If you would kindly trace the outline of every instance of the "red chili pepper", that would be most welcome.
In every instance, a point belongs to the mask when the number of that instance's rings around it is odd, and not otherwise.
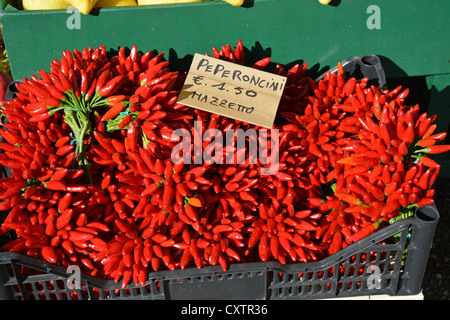
[[[270,57],[266,57],[254,63],[252,67],[256,69],[261,70],[263,69],[270,63],[271,59]]]
[[[86,93],[85,94],[85,100],[89,100],[94,94],[96,87],[98,79],[93,79]]]
[[[345,193],[339,192],[335,192],[334,195],[335,196],[339,199],[353,205],[360,204],[360,202],[359,198],[353,195]]]
[[[414,131],[414,124],[410,122],[411,123],[408,123],[404,133],[403,134],[403,135],[399,137],[404,142],[408,145],[412,143],[414,139],[415,134]]]
[[[62,156],[66,155],[74,150],[75,148],[74,146],[69,144],[70,145],[64,145],[58,148],[58,151],[57,149],[56,153],[58,156]]]
[[[121,82],[123,81],[124,77],[123,75],[118,75],[107,82],[104,86],[99,88],[98,90],[98,94],[103,97],[108,96],[115,93],[120,85]],[[99,86],[98,84],[96,85]]]
[[[51,263],[57,263],[58,259],[58,255],[57,255],[55,250],[52,246],[48,245],[43,247],[42,246],[41,253],[42,257],[47,261]]]
[[[305,220],[300,220],[302,221],[298,221],[294,227],[295,227],[295,229],[306,231],[314,231],[318,229],[318,228],[315,224],[315,222],[309,222]]]
[[[123,129],[127,127],[132,121],[133,120],[132,116],[128,114],[129,115],[127,115],[123,118],[121,122],[118,126],[119,129]]]
[[[440,133],[432,135],[426,136],[428,137],[423,136],[424,139],[432,139],[436,141],[437,142],[439,142],[446,138],[447,134],[447,132],[444,132]]]
[[[181,182],[177,184],[176,187],[177,192],[184,198],[184,197],[188,197],[190,195],[190,191],[186,184],[182,182]]]
[[[382,201],[385,199],[385,195],[383,190],[382,190],[373,184],[369,183],[366,186],[369,192],[378,200]]]
[[[194,206],[188,205],[186,205],[184,209],[184,211],[189,218],[190,219],[193,221],[198,221],[198,213]]]
[[[384,217],[398,211],[400,207],[400,204],[398,200],[394,200],[392,201],[386,203],[386,204],[381,211],[380,216],[383,217]]]
[[[343,87],[343,91],[346,96],[350,96],[355,90],[357,82],[356,78],[352,77],[353,78],[348,79],[344,85]]]
[[[26,107],[25,111],[31,116],[40,114],[48,112],[51,108],[50,108],[44,103],[38,103],[34,104],[31,104]],[[59,105],[59,100],[58,103]]]
[[[308,150],[314,155],[318,157],[319,157],[323,156],[323,152],[320,149],[316,143],[312,142],[310,142],[308,146]]]
[[[103,232],[107,232],[111,230],[110,229],[107,225],[100,222],[94,221],[85,224],[85,227],[92,228]]]
[[[271,253],[270,250],[268,237],[266,233],[263,233],[259,241],[258,251],[260,259],[264,262],[268,260],[270,256]]]
[[[428,146],[433,146],[437,141],[435,139],[431,138],[424,138],[426,139],[422,139],[418,141],[418,145],[423,148],[430,147]]]
[[[117,102],[112,104],[110,109],[102,116],[101,121],[106,121],[111,119],[118,115],[119,113],[123,111],[125,107],[123,103],[121,102]]]
[[[406,181],[412,180],[416,175],[418,171],[418,167],[415,165],[412,166],[412,167],[407,170],[405,174],[404,179]]]
[[[436,154],[443,153],[449,151],[450,151],[450,145],[431,145],[423,149],[416,151],[417,152],[422,152],[430,154]]]
[[[60,181],[51,180],[44,183],[46,188],[50,190],[57,191],[66,191],[67,189],[67,187],[65,183],[61,181]]]
[[[400,91],[402,88],[402,86],[397,86],[396,88],[390,91],[386,94],[386,99],[388,102],[396,98],[400,92]]]
[[[88,77],[86,72],[83,68],[82,70],[81,68],[80,73],[81,78],[80,83],[80,87],[79,89],[82,94],[86,94],[87,90],[88,92],[89,86]]]
[[[172,185],[171,182],[165,182],[169,180],[164,180],[163,200],[161,209],[165,210],[169,209],[171,205],[175,195],[175,190]]]
[[[203,264],[201,255],[197,245],[197,243],[195,240],[191,240],[190,243],[190,248],[189,246],[190,253],[194,259],[195,265],[196,263],[197,268],[201,268]]]
[[[436,168],[440,168],[440,166],[437,162],[430,158],[425,156],[423,156],[420,158],[420,162],[424,165],[428,167]]]
[[[65,210],[61,212],[61,214],[57,217],[55,227],[56,225],[56,229],[61,229],[67,226],[72,218],[74,213],[73,209],[65,209]]]
[[[28,121],[33,122],[42,122],[47,120],[53,116],[49,113],[47,112],[43,112],[45,113],[37,114],[31,117]]]
[[[51,83],[46,83],[46,87],[51,93],[53,97],[58,98],[60,97],[62,99],[64,98],[64,94],[66,91],[65,87],[63,85],[59,79],[58,75],[56,74],[50,74],[48,75],[51,80]],[[57,91],[51,89],[52,87],[56,89]]]
[[[94,238],[94,235],[89,233],[77,231],[70,230],[72,231],[69,231],[69,240],[73,242],[76,241],[86,241],[91,239]]]
[[[398,182],[393,181],[386,185],[385,190],[384,188],[384,193],[388,196],[392,194],[396,189],[398,184],[396,183]]]
[[[372,223],[362,228],[357,232],[351,235],[350,237],[350,241],[352,242],[356,242],[368,236],[378,229],[380,224],[381,224],[382,220],[379,220],[379,221]]]
[[[417,187],[418,185],[422,190],[426,190],[430,187],[429,182],[432,175],[436,169],[437,168],[430,168],[422,174],[417,183]]]
[[[440,171],[440,167],[436,167],[438,168],[435,168],[433,173],[428,184],[430,188],[433,186],[438,176]]]
[[[111,78],[113,73],[109,70],[103,70],[100,75],[97,79],[96,87],[95,88],[97,92],[106,85],[106,84]]]
[[[127,130],[127,140],[129,149],[134,153],[136,151],[137,145],[137,131],[136,127],[132,126],[129,126]]]
[[[73,89],[73,83],[70,81],[69,80],[66,75],[64,75],[61,71],[58,73],[58,77],[64,89],[63,93],[64,92],[69,91]]]
[[[200,208],[203,207],[203,203],[202,202],[199,198],[195,197],[190,197],[189,199],[189,203],[191,206]]]
[[[146,197],[150,195],[154,194],[160,190],[160,185],[162,184],[156,182],[151,184],[141,193],[141,197]]]
[[[425,136],[425,133],[430,134],[428,131],[429,130],[431,126],[433,121],[434,121],[432,117],[430,117],[426,118],[426,117],[427,115],[428,114],[424,113],[422,114],[422,118],[425,118],[423,121],[421,121],[417,127],[417,135],[423,137]],[[435,128],[431,129],[434,131]]]
[[[335,232],[333,236],[331,244],[328,250],[328,251],[330,255],[335,253],[339,251],[342,247],[342,236],[341,232]]]
[[[419,207],[420,207],[429,205],[433,203],[434,203],[434,199],[432,198],[423,198],[418,202],[415,204]]]
[[[241,259],[238,253],[233,249],[229,247],[228,246],[225,250],[225,253],[231,258],[235,259],[236,261],[240,261]],[[219,258],[220,260],[220,257]]]
[[[214,233],[228,232],[233,231],[233,227],[231,225],[227,225],[219,224],[215,226],[214,226],[212,230],[213,234]]]
[[[344,74],[345,76],[345,72],[341,62],[338,62],[337,67],[338,77],[339,79],[339,74],[343,76]]]

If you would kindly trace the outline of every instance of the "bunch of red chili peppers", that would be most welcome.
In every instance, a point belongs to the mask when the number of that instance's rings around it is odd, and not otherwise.
[[[445,133],[435,134],[434,116],[419,113],[419,107],[403,105],[409,89],[383,90],[367,84],[369,79],[347,78],[340,64],[337,73],[328,72],[318,84],[306,76],[307,65],[296,65],[287,70],[278,63],[271,72],[288,77],[274,128],[279,129],[279,171],[273,175],[261,175],[261,164],[172,163],[171,152],[179,140],[171,134],[180,127],[192,133],[194,120],[202,124],[202,134],[211,127],[220,131],[258,129],[254,125],[191,108],[176,102],[185,77],[169,68],[162,54],[140,53],[134,46],[127,55],[123,47],[112,58],[108,58],[105,46],[95,49],[65,51],[60,61],[53,60],[49,72],[43,71],[17,85],[17,97],[3,104],[7,122],[3,124],[0,163],[10,170],[10,175],[0,180],[0,209],[8,212],[1,228],[1,233],[14,232],[15,239],[3,246],[2,251],[19,252],[65,266],[76,264],[91,275],[122,281],[123,288],[133,281],[144,286],[149,271],[167,268],[171,270],[193,266],[220,265],[225,271],[230,263],[277,260],[282,263],[314,261],[336,252],[374,232],[379,226],[407,210],[432,203],[434,192],[432,187],[441,167],[426,155],[448,151],[450,146],[435,145],[446,137]],[[241,64],[245,62],[243,45],[240,40],[234,50],[229,44],[213,51],[213,57]],[[271,58],[265,58],[253,64],[254,68],[267,69]],[[226,151],[246,158],[248,149]],[[202,142],[203,149],[214,141],[210,139]]]

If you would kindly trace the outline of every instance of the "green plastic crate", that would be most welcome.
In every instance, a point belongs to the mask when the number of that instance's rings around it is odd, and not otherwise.
[[[367,24],[373,22],[375,11],[371,11],[374,1],[364,0],[343,0],[335,6],[323,6],[316,0],[247,0],[246,7],[234,7],[223,1],[215,0],[191,4],[121,7],[95,9],[90,15],[81,15],[80,29],[67,29],[67,21],[73,13],[65,10],[41,11],[24,11],[13,8],[17,1],[4,1],[0,3],[10,2],[0,14],[4,39],[11,58],[12,69],[15,79],[35,73],[37,69],[47,68],[53,58],[60,57],[62,50],[104,44],[107,48],[116,49],[120,46],[131,46],[135,44],[142,51],[155,49],[169,53],[181,59],[196,52],[202,53],[211,52],[212,46],[219,46],[228,42],[233,46],[240,38],[248,48],[258,45],[277,61],[286,64],[301,59],[321,68],[335,65],[337,61],[348,57],[369,54],[373,54],[386,58],[382,62],[388,72],[387,77],[424,75],[450,73],[450,41],[445,41],[450,33],[448,21],[450,3],[443,1],[427,1],[413,0],[401,3],[388,0],[376,1],[380,16],[380,29],[369,29]],[[391,65],[385,65],[388,59]]]

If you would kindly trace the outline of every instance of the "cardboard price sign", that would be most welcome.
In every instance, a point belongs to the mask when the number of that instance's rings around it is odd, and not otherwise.
[[[192,107],[268,128],[272,127],[286,81],[286,77],[281,76],[199,54],[195,55],[183,87],[176,102]]]

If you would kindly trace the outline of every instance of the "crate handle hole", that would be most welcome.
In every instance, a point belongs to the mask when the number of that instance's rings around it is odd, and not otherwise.
[[[432,209],[431,207],[422,207],[416,211],[416,216],[420,219],[424,221],[431,222],[436,221],[439,217],[439,215],[437,211]]]
[[[372,66],[376,65],[380,62],[378,57],[374,55],[366,55],[361,58],[361,62],[365,64],[365,65]]]
[[[9,90],[13,93],[17,93],[19,92],[16,86],[17,83],[21,83],[21,81],[14,81],[10,83],[8,87]]]

